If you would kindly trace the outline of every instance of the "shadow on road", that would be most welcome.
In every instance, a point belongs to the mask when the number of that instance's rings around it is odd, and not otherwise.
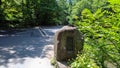
[[[26,31],[26,29],[16,29],[4,30],[0,29],[0,37],[5,36],[9,36],[14,34],[17,33]]]
[[[0,30],[0,36],[1,34],[0,41],[0,66],[2,65],[7,67],[8,62],[9,63],[13,63],[15,64],[19,63],[23,63],[24,62],[26,57],[30,58],[34,58],[38,57],[42,58],[46,57],[47,51],[52,50],[52,48],[48,46],[49,47],[45,48],[46,46],[44,45],[51,45],[49,44],[53,45],[52,39],[53,41],[52,36],[54,35],[56,28],[50,28],[52,29],[46,28],[45,27],[45,31],[52,37],[45,37],[37,36],[39,37],[33,36],[31,36],[31,32],[36,31],[34,30],[36,29],[29,30],[25,31],[27,30],[19,31],[14,31],[10,33],[8,32],[10,31],[4,31]],[[19,32],[23,32],[24,33],[19,33]],[[37,32],[33,32],[35,33]]]

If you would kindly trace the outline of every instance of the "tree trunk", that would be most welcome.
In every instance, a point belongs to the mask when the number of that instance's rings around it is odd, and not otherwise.
[[[0,0],[0,6],[2,3],[2,1]]]

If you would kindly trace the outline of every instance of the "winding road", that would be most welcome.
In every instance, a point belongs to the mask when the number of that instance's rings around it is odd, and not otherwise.
[[[41,32],[41,28],[38,27],[26,29],[20,30],[14,30],[10,31],[0,30],[0,68],[52,68],[54,67],[50,64],[50,60],[53,56],[54,55],[53,50],[53,37],[55,32],[61,28],[61,26],[50,26],[48,27],[43,27],[42,31]]]

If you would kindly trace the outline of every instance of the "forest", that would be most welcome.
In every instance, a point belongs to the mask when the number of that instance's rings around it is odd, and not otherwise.
[[[77,27],[84,35],[85,42],[84,43],[84,48],[82,52],[82,54],[78,54],[76,58],[77,59],[70,60],[68,64],[69,64],[71,68],[120,68],[120,0],[0,0],[0,29],[7,28],[20,28],[37,26],[44,25],[73,25]]]

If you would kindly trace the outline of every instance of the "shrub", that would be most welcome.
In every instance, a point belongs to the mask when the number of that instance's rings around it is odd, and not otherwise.
[[[112,0],[109,0],[110,5],[107,5],[107,9],[103,9],[102,7],[98,9],[94,12],[95,13],[91,12],[91,10],[86,8],[81,12],[81,16],[77,17],[80,19],[75,19],[74,24],[75,25],[79,28],[78,29],[84,33],[85,39],[84,51],[82,55],[78,55],[78,57],[71,63],[71,67],[74,68],[106,68],[110,66],[111,68],[116,67],[116,68],[120,68],[120,37],[119,38],[120,32],[120,11],[119,9],[120,5],[116,3],[118,2],[113,3]],[[107,10],[110,9],[112,10]]]

